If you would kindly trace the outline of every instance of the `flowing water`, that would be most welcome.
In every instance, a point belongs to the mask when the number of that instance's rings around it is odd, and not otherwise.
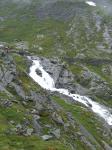
[[[110,109],[98,103],[93,101],[89,98],[85,96],[82,96],[77,94],[73,94],[71,93],[66,89],[58,88],[60,89],[55,88],[55,84],[53,79],[44,69],[41,64],[40,60],[36,59],[32,59],[32,63],[33,62],[31,67],[30,68],[29,76],[37,83],[43,88],[47,90],[49,90],[53,92],[58,92],[74,99],[74,100],[79,102],[83,104],[87,107],[91,109],[94,112],[101,117],[110,125],[112,125],[112,113],[111,115]],[[36,70],[38,69],[41,73],[41,76],[37,74]],[[31,59],[31,57],[29,57],[27,58]]]

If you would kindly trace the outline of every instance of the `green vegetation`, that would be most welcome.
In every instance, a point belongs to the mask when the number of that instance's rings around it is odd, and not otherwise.
[[[7,63],[8,58],[11,57],[13,62],[16,67],[16,73],[15,78],[12,82],[16,84],[21,86],[26,95],[30,95],[31,90],[38,94],[46,96],[46,92],[28,76],[29,63],[26,57],[18,54],[22,51],[26,52],[30,55],[34,55],[49,58],[59,58],[60,62],[65,64],[66,68],[74,74],[74,79],[73,84],[79,84],[84,88],[88,90],[90,86],[91,79],[82,81],[82,72],[87,69],[91,72],[95,72],[96,76],[100,76],[102,81],[106,82],[108,88],[112,89],[112,70],[111,66],[112,54],[112,49],[111,40],[112,36],[111,31],[112,17],[108,14],[104,8],[99,7],[91,7],[84,5],[83,0],[75,0],[76,4],[78,8],[74,14],[74,17],[69,20],[64,20],[52,19],[48,16],[47,18],[43,20],[39,19],[37,13],[37,9],[40,8],[41,4],[45,0],[32,0],[32,3],[28,4],[23,3],[19,4],[19,0],[17,3],[13,3],[14,0],[9,1],[7,0],[0,0],[0,42],[6,42],[6,46],[8,46],[11,52],[4,58],[0,52],[0,67],[3,68]],[[94,114],[81,104],[71,104],[65,103],[65,101],[57,96],[52,96],[51,99],[56,103],[60,105],[63,109],[62,111],[58,112],[66,124],[67,120],[66,112],[71,112],[73,116],[77,123],[76,129],[71,128],[70,133],[65,132],[64,128],[59,126],[62,132],[62,140],[57,140],[53,139],[48,141],[44,141],[37,136],[33,135],[27,137],[22,135],[18,135],[14,132],[10,131],[18,124],[22,124],[26,119],[31,123],[27,126],[30,128],[33,128],[32,123],[32,116],[31,111],[35,109],[35,105],[34,101],[29,98],[28,100],[24,102],[24,99],[18,95],[14,87],[8,84],[4,90],[0,91],[0,150],[5,150],[69,150],[71,145],[65,146],[68,143],[66,142],[74,144],[75,142],[77,150],[88,150],[87,145],[80,141],[80,138],[77,138],[72,141],[69,141],[69,137],[71,137],[73,132],[78,132],[79,127],[78,125],[82,125],[94,138],[99,144],[103,147],[102,141],[105,141],[112,146],[111,135],[106,138],[103,131],[104,127],[101,120]],[[106,100],[102,97],[95,95],[94,90],[91,94],[99,103],[104,104],[111,108],[112,104],[112,100],[111,97]],[[45,112],[40,120],[42,124],[51,124],[58,129],[58,125],[54,124],[53,120],[50,117],[48,112]],[[4,104],[7,100],[13,104],[9,107]],[[43,128],[43,133],[47,134],[49,132],[47,128]],[[96,60],[100,60],[104,63],[101,64],[96,62]],[[94,146],[98,144],[94,142],[89,139]],[[65,5],[67,10],[69,9],[69,5]],[[15,123],[14,125],[9,122],[14,121]],[[68,15],[70,14],[66,11],[67,14],[60,16]],[[6,69],[10,69],[10,64]],[[56,11],[53,15],[57,15]],[[59,7],[64,8],[64,5]],[[105,60],[105,63],[102,61]],[[111,96],[112,91],[111,93],[109,90]],[[21,49],[21,45],[23,46]],[[105,72],[105,68],[107,69]]]
[[[78,105],[74,104],[67,104],[64,100],[59,98],[60,97],[53,97],[51,98],[55,101],[61,106],[68,112],[71,112],[75,119],[79,121],[94,137],[98,142],[102,145],[101,141],[105,139],[103,135],[103,128],[100,122],[99,122],[97,117],[91,112],[86,109],[88,108],[81,107],[83,106],[76,104]],[[109,142],[111,142],[107,140],[107,144]]]
[[[64,149],[71,150],[65,146],[60,142],[55,140],[51,141],[46,141],[48,142],[43,141],[37,137],[35,136],[28,137],[16,136],[2,136],[4,135],[0,136],[0,146],[2,150],[21,150],[19,149],[24,150],[66,150]]]

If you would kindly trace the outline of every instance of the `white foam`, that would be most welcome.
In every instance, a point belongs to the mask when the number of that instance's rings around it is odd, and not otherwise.
[[[112,125],[112,115],[108,108],[98,103],[93,101],[89,98],[85,96],[83,96],[76,94],[72,94],[66,89],[58,88],[60,89],[55,88],[55,84],[53,78],[45,71],[41,65],[39,60],[32,60],[33,62],[32,66],[30,67],[30,71],[29,76],[37,83],[43,88],[47,90],[49,90],[53,92],[55,92],[55,91],[65,95],[74,99],[74,100],[79,102],[90,108],[90,109],[101,117],[110,125]],[[41,71],[41,76],[39,76],[36,72],[37,69]],[[27,58],[31,59],[30,57]]]
[[[85,3],[91,6],[96,6],[96,3],[92,1],[86,1]]]

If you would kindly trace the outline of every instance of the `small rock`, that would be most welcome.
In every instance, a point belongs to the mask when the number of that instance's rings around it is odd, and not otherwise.
[[[25,135],[28,136],[32,135],[32,134],[34,130],[32,128],[28,128]]]
[[[11,120],[10,123],[11,124],[15,124],[15,121]]]
[[[43,135],[42,138],[45,142],[46,141],[52,139],[52,136],[50,135]]]
[[[78,54],[80,53],[78,53],[75,58],[80,59],[85,59],[87,57],[82,53]]]
[[[104,149],[107,150],[112,150],[112,146],[111,148],[110,145],[109,145],[104,141],[102,141],[103,145],[104,145]]]
[[[21,129],[22,129],[22,125],[21,124],[17,124],[16,127],[16,128]]]
[[[44,126],[47,128],[51,128],[51,125],[48,124]]]
[[[60,129],[57,129],[51,132],[58,140],[60,137]]]
[[[36,119],[34,120],[39,120],[41,118],[39,117],[41,116],[37,115],[32,116]]]
[[[33,114],[38,114],[38,111],[35,109],[34,109],[30,112]]]
[[[6,100],[3,104],[4,107],[11,107],[12,106],[12,102],[8,100]]]
[[[27,106],[27,103],[24,101],[22,101],[22,104],[25,106]]]
[[[82,133],[81,132],[77,132],[78,137],[79,136],[82,136]]]
[[[70,124],[69,123],[65,123],[64,126],[65,128],[70,127]]]
[[[17,132],[17,128],[12,128],[11,131],[14,132],[12,133]]]
[[[52,119],[57,123],[63,125],[64,123],[61,117],[62,116],[60,116],[56,113],[54,112],[52,115]]]
[[[40,124],[38,119],[37,121],[37,117],[36,119],[34,115],[33,118],[33,126],[35,130],[36,134],[41,135],[42,129],[41,125]]]
[[[42,77],[42,72],[38,69],[36,69],[37,76],[38,75]]]

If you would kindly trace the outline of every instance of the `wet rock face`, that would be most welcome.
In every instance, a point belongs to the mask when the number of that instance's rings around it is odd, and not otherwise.
[[[38,76],[39,75],[41,78],[42,76],[41,70],[40,72],[37,68],[36,72]]]
[[[78,77],[78,84],[77,81],[77,76],[73,75],[70,71],[67,70],[65,65],[60,63],[58,59],[47,59],[43,57],[41,58],[37,58],[35,59],[39,59],[45,71],[54,79],[56,89],[57,88],[63,88],[68,89],[71,93],[75,93],[83,95],[89,95],[95,97],[102,98],[103,100],[107,100],[112,98],[112,92],[111,88],[107,82],[101,78],[101,76],[96,73],[95,73],[91,71],[86,67],[83,66],[83,69]],[[38,70],[38,74],[40,74],[41,76],[41,74]]]
[[[51,75],[51,76],[54,80],[55,84],[56,84],[58,79],[60,75],[60,73],[63,67],[64,66],[60,64],[58,59],[51,59],[51,60],[44,58],[40,59],[40,60],[43,67],[46,71],[47,73]]]
[[[55,86],[58,88],[62,88],[66,87],[67,89],[67,87],[72,90],[72,87],[71,87],[74,80],[74,76],[71,72],[67,70],[65,65],[61,63],[60,62],[57,58],[51,59],[47,59],[43,57],[44,58],[36,58],[40,60],[40,62],[42,65],[44,69],[53,79],[55,83]],[[37,74],[41,76],[41,72],[37,70]]]

